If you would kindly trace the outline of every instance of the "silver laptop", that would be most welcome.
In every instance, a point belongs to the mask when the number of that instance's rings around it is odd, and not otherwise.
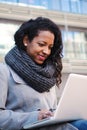
[[[32,124],[28,124],[28,123],[22,128],[26,129],[37,128],[48,125],[58,123],[60,123],[73,120],[82,119],[87,119],[87,76],[76,74],[70,74],[67,81],[63,91],[59,102],[56,110],[53,117],[41,120],[42,121],[38,121]]]

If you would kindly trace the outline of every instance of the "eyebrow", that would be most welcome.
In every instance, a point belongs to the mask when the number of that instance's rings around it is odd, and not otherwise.
[[[46,44],[48,43],[44,41],[40,41],[38,42],[42,42]],[[53,46],[55,44],[53,43],[49,44]]]

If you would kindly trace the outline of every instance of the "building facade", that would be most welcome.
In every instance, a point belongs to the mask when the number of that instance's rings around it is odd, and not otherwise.
[[[13,36],[15,32],[22,22],[23,22],[31,18],[35,18],[39,16],[42,16],[47,17],[51,19],[55,22],[57,23],[57,24],[60,28],[62,33],[63,43],[64,48],[63,51],[63,86],[65,83],[69,73],[75,73],[86,74],[87,76],[87,0],[0,0],[0,61],[3,61],[3,59],[5,55],[9,50],[10,48],[14,46],[15,43],[14,42]]]

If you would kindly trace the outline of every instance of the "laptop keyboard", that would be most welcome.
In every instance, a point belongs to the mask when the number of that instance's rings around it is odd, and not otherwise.
[[[46,119],[39,120],[33,123],[34,124],[39,123],[45,121],[46,121],[52,118],[53,117],[47,117],[49,118],[44,118]]]

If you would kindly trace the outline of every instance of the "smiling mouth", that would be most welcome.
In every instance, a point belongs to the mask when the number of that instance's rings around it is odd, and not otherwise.
[[[46,60],[46,56],[39,55],[39,57],[38,55],[39,60],[43,61]]]

